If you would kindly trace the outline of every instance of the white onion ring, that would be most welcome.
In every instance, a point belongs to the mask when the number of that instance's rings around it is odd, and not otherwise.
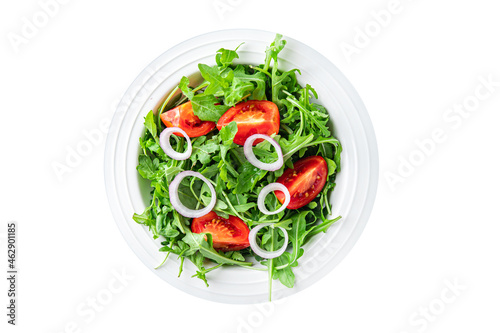
[[[167,155],[173,159],[178,160],[185,160],[189,158],[192,153],[192,147],[190,138],[185,131],[177,127],[166,127],[161,133],[159,138],[159,142],[161,147],[165,153]],[[180,133],[186,138],[188,146],[186,151],[183,153],[176,152],[172,147],[169,140],[170,136],[174,133]]]
[[[259,194],[257,203],[259,210],[263,213],[267,215],[271,215],[276,214],[282,211],[287,207],[290,202],[291,198],[290,194],[287,188],[283,184],[279,183],[270,183],[262,189]],[[277,191],[275,190],[282,191],[285,195],[285,201],[279,209],[273,212],[271,212],[266,208],[265,203],[265,199],[268,194],[272,191]]]
[[[285,237],[284,244],[281,248],[275,251],[268,251],[264,250],[258,245],[256,240],[257,236],[257,232],[263,227],[270,226],[274,228],[273,223],[263,223],[251,229],[249,236],[249,240],[250,246],[254,252],[262,258],[271,259],[281,256],[285,251],[288,245],[288,235],[287,231],[283,228],[278,226],[283,232]]]
[[[176,175],[176,176],[169,186],[170,201],[172,205],[180,215],[190,218],[195,218],[203,216],[211,212],[214,207],[216,203],[216,193],[214,188],[212,184],[201,173],[192,171],[183,171]],[[202,209],[196,210],[190,209],[183,205],[180,200],[178,194],[178,189],[181,182],[186,176],[191,176],[199,178],[207,184],[210,190],[211,194],[211,201],[209,205]]]
[[[251,164],[260,169],[270,171],[274,171],[280,169],[283,165],[284,162],[281,148],[277,141],[269,136],[261,134],[254,134],[246,139],[244,146],[244,153],[247,159]],[[253,144],[256,139],[263,139],[267,141],[273,145],[276,150],[278,157],[278,161],[271,163],[264,163],[258,160],[253,151]]]

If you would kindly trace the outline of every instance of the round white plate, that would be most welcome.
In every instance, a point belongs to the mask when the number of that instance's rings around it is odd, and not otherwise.
[[[233,49],[244,42],[238,51],[240,57],[235,63],[260,65],[264,61],[266,47],[274,40],[275,34],[269,31],[246,30],[226,30],[208,33],[188,40],[172,48],[153,61],[138,77],[126,92],[117,109],[111,124],[106,144],[105,157],[105,181],[110,206],[116,222],[126,241],[142,262],[156,274],[175,287],[197,297],[225,303],[255,303],[268,301],[268,272],[254,271],[238,267],[224,267],[208,274],[209,288],[198,278],[191,278],[197,269],[190,262],[186,261],[183,274],[178,278],[179,260],[173,254],[161,268],[154,269],[164,258],[164,253],[159,252],[161,239],[154,240],[148,229],[132,220],[133,212],[142,213],[150,199],[148,184],[142,180],[136,170],[139,151],[138,141],[144,130],[143,121],[148,111],[156,109],[167,93],[177,85],[182,76],[189,76],[198,72],[197,63],[215,64],[215,53],[221,48]],[[378,179],[378,156],[375,134],[368,114],[359,96],[344,76],[328,59],[304,44],[285,36],[288,43],[279,56],[279,70],[300,69],[302,74],[297,77],[301,85],[309,83],[319,94],[319,103],[325,106],[333,119],[335,136],[341,141],[343,148],[341,170],[336,179],[337,185],[331,196],[334,217],[342,215],[342,219],[331,227],[327,233],[318,234],[304,247],[305,253],[299,260],[299,266],[294,269],[296,280],[294,288],[286,288],[277,281],[273,282],[273,299],[279,299],[301,291],[328,274],[347,254],[360,236],[367,222],[374,202]]]

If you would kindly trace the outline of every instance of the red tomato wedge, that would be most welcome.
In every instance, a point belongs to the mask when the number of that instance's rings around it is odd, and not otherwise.
[[[280,117],[277,105],[270,101],[264,101],[252,100],[246,102],[240,103],[226,111],[217,122],[217,126],[218,130],[227,125],[233,121],[237,122],[238,131],[233,141],[235,143],[239,145],[244,145],[245,140],[250,136],[254,134],[262,134],[269,135],[278,133],[280,126]],[[258,138],[253,145],[255,145],[264,140]]]
[[[248,238],[250,230],[244,221],[237,217],[229,215],[228,219],[221,218],[213,211],[206,215],[192,220],[191,229],[193,233],[210,233],[212,237],[214,249],[220,250],[225,252],[228,251],[234,251],[241,250],[250,246]]]
[[[194,114],[191,102],[187,102],[161,114],[161,119],[164,124],[168,127],[178,127],[185,131],[189,137],[197,137],[208,134],[215,126],[215,123],[210,121],[202,121]],[[174,133],[175,135],[182,136],[180,133]]]
[[[304,158],[294,163],[294,168],[290,168],[285,171],[282,176],[276,181],[286,186],[289,191],[291,198],[291,200],[287,207],[289,209],[298,209],[310,203],[321,191],[325,185],[328,173],[328,167],[326,161],[320,156],[309,156],[311,157]],[[283,192],[279,191],[275,191],[275,195],[282,204],[285,200],[285,196]]]

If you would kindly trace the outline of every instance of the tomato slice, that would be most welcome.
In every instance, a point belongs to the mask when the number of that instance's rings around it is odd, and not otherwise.
[[[220,217],[213,211],[206,215],[192,220],[191,229],[193,233],[210,233],[212,237],[214,249],[220,250],[225,252],[228,251],[234,251],[241,250],[250,246],[248,238],[250,230],[244,221],[237,217],[229,215],[228,219]]]
[[[235,143],[239,145],[244,145],[245,140],[250,136],[254,134],[262,134],[269,135],[278,133],[280,126],[280,117],[277,105],[270,101],[264,101],[252,100],[246,102],[240,103],[226,111],[217,122],[217,126],[218,130],[227,125],[233,121],[237,122],[238,131],[233,141]],[[253,145],[255,145],[264,140],[262,139],[257,139]]]
[[[286,186],[290,193],[291,200],[287,208],[290,209],[298,209],[310,203],[322,190],[326,182],[328,171],[327,162],[320,156],[309,156],[311,157],[304,158],[294,163],[294,168],[290,168],[285,171],[282,176],[276,181]],[[285,196],[283,192],[279,191],[275,191],[275,195],[282,204],[285,200]]]
[[[189,137],[197,137],[208,134],[215,126],[215,123],[210,121],[202,121],[194,114],[191,102],[187,102],[161,114],[161,119],[167,127],[178,127],[185,131]],[[175,135],[182,136],[180,133],[174,133]]]

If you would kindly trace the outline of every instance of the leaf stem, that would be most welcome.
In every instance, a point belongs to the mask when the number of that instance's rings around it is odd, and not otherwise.
[[[222,193],[225,198],[227,202],[227,204],[231,209],[234,214],[241,219],[246,222],[251,222],[253,221],[242,216],[236,211],[234,207],[231,203],[228,197],[224,191],[222,191]]]
[[[205,270],[204,273],[207,273],[218,268],[223,266],[225,264],[221,263],[215,266]]]
[[[190,188],[191,192],[198,203],[196,209],[198,209],[200,205],[203,205],[203,201],[202,203],[200,199],[195,193],[193,187],[196,180],[196,179],[197,178],[193,177],[190,182]]]
[[[273,301],[272,300],[272,288],[273,272],[274,266],[273,268],[274,261],[273,259],[269,259],[268,273],[269,285],[269,302]],[[271,228],[271,245],[270,251],[272,252],[274,249],[274,235],[275,231],[274,228]]]
[[[307,143],[308,144],[314,139],[314,135],[313,134],[309,134],[306,138],[305,141],[300,144],[296,146],[285,154],[283,156],[284,161],[285,161],[289,158],[296,152],[304,147],[307,147]]]
[[[156,267],[155,266],[155,270],[161,267],[165,263],[168,258],[170,254],[170,252],[167,252],[167,254],[162,262]],[[171,241],[169,246],[171,247],[172,246],[172,242]]]
[[[176,86],[167,97],[163,103],[162,104],[158,111],[157,118],[158,116],[158,130],[160,130],[161,126],[161,119],[160,117],[167,105],[170,101],[179,88],[179,86]]]
[[[272,75],[266,70],[259,67],[255,67],[251,66],[251,68],[258,71],[263,73],[269,77],[272,78]]]
[[[259,268],[251,266],[240,266],[240,267],[253,270],[260,271],[268,271],[268,268]]]

